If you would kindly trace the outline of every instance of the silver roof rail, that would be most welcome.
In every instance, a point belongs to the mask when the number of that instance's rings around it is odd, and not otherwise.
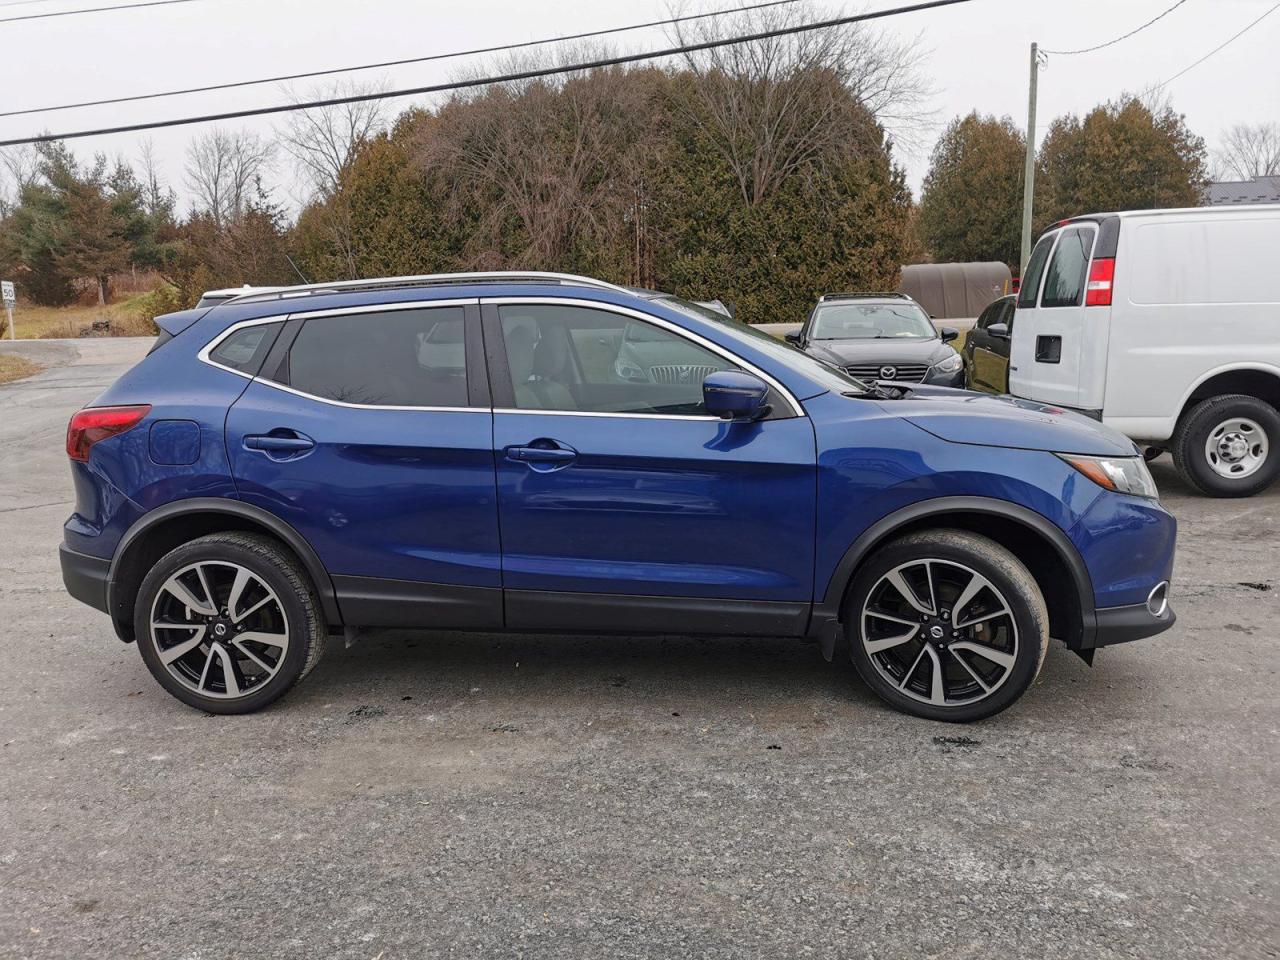
[[[594,278],[562,273],[538,271],[489,271],[434,274],[339,281],[282,287],[248,289],[242,295],[230,297],[224,302],[235,303],[250,301],[257,298],[288,298],[344,290],[367,290],[435,284],[479,282],[519,282],[525,280],[538,283],[553,283],[594,287],[620,293],[632,293],[626,288]]]

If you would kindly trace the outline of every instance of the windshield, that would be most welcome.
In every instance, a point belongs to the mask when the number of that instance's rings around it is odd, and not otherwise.
[[[664,296],[659,299],[662,304],[694,318],[709,320],[752,340],[752,345],[811,378],[826,389],[836,393],[858,392],[863,393],[872,392],[871,386],[866,382],[847,374],[842,368],[818,359],[780,339],[741,321],[674,296]]]
[[[937,336],[931,321],[920,307],[909,303],[834,303],[817,306],[808,335],[810,340],[912,339],[930,339]]]

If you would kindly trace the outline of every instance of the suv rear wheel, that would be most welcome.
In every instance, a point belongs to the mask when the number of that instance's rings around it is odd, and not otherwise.
[[[268,537],[236,532],[207,535],[176,548],[160,559],[143,580],[135,605],[135,629],[139,649],[150,672],[167,691],[189,705],[211,713],[234,714],[252,712],[278,699],[313,668],[322,653],[326,627],[312,586],[291,555]]]
[[[1172,451],[1175,464],[1186,482],[1201,493],[1218,497],[1246,497],[1262,491],[1272,483],[1280,472],[1280,412],[1264,401],[1248,395],[1236,394],[1213,397],[1194,406],[1180,422],[1173,438]]]
[[[1025,566],[1008,550],[986,537],[960,530],[931,530],[910,534],[881,548],[867,561],[854,579],[845,607],[845,620],[853,663],[864,681],[885,701],[904,712],[940,721],[967,722],[993,715],[1016,701],[1037,677],[1048,645],[1048,613],[1040,590]]]

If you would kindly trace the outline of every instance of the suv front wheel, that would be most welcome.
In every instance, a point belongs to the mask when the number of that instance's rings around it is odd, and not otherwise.
[[[952,722],[967,722],[990,716],[1016,702],[1038,675],[1048,644],[1048,614],[1041,592],[1027,568],[1005,548],[981,535],[959,530],[929,530],[910,534],[879,549],[857,573],[846,601],[844,618],[854,666],[871,689],[893,707],[924,718]]]
[[[317,598],[307,578],[291,555],[271,538],[246,533],[230,532],[208,535],[179,546],[160,559],[143,580],[135,605],[135,631],[139,649],[150,672],[167,691],[188,705],[212,713],[235,714],[252,712],[278,699],[313,668],[322,653],[326,628]]]

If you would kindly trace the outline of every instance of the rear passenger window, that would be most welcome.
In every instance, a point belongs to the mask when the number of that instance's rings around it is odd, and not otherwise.
[[[1037,243],[1028,261],[1025,273],[1021,280],[1017,304],[1020,307],[1034,308],[1046,260],[1053,245],[1054,236],[1052,234],[1044,237]]]
[[[1095,232],[1091,227],[1064,230],[1058,243],[1048,270],[1040,305],[1045,308],[1082,305],[1087,270]]]
[[[455,306],[311,318],[304,323],[289,351],[288,378],[291,387],[316,397],[358,405],[425,407],[466,407],[468,403],[464,335],[464,307]]]
[[[223,339],[209,354],[209,359],[222,366],[228,367],[251,376],[256,375],[284,322],[273,322],[244,327]]]

